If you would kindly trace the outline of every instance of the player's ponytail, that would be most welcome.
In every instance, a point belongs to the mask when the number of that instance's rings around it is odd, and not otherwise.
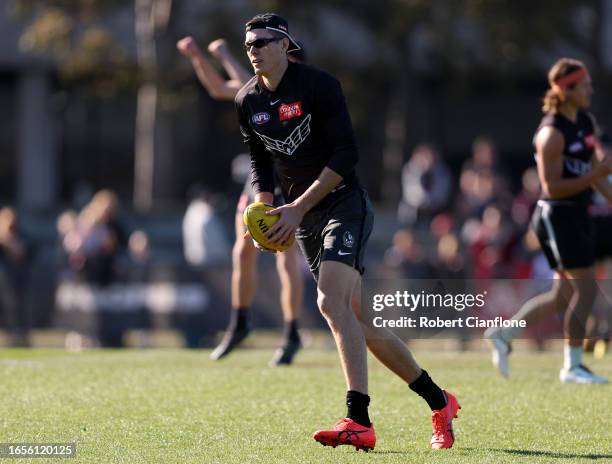
[[[546,93],[543,98],[542,112],[546,113],[555,112],[558,108],[562,102],[560,95],[556,89],[551,88],[546,91]]]
[[[562,92],[564,88],[572,88],[576,83],[570,83],[562,86],[564,78],[573,74],[578,71],[582,70],[586,71],[586,66],[580,61],[569,58],[561,58],[551,67],[548,73],[548,80],[550,87],[543,98],[543,102],[542,111],[545,113],[556,112],[563,101],[563,97]]]

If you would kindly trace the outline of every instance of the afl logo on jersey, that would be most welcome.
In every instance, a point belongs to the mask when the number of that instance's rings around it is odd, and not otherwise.
[[[282,104],[279,108],[279,117],[280,121],[283,121],[298,117],[302,115],[301,101],[288,104]]]
[[[261,112],[252,116],[252,120],[254,124],[258,124],[259,125],[267,123],[270,119],[270,114],[266,112]]]

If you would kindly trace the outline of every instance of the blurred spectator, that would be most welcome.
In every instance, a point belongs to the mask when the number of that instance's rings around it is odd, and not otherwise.
[[[101,220],[113,235],[118,247],[118,251],[122,252],[126,250],[128,243],[128,234],[119,217],[119,203],[117,195],[113,191],[106,189],[97,192],[91,200],[91,204],[95,205],[100,211]]]
[[[401,229],[394,234],[392,246],[385,253],[385,264],[398,272],[400,278],[411,279],[409,278],[422,279],[427,279],[433,277],[433,269],[427,258],[426,254],[416,239],[412,232],[407,229]]]
[[[16,212],[12,208],[6,207],[0,210],[0,301],[4,310],[6,325],[12,336],[12,345],[17,346],[30,346],[29,333],[31,326],[31,316],[25,301],[28,283],[30,266],[32,259],[32,249],[20,231]]]
[[[423,144],[416,147],[411,157],[402,170],[402,196],[398,210],[398,217],[401,224],[413,224],[430,218],[447,206],[451,188],[451,180],[448,168],[432,146]]]
[[[430,232],[432,236],[439,240],[442,236],[449,234],[453,229],[455,225],[452,216],[449,212],[444,212],[435,216],[432,220],[430,226]]]
[[[472,230],[472,236],[469,242],[469,247],[472,266],[473,277],[477,279],[504,278],[509,276],[511,260],[511,245],[514,239],[514,231],[512,226],[507,220],[499,206],[491,205],[484,210],[481,221],[478,227]]]
[[[454,213],[458,221],[462,223],[467,220],[480,217],[487,206],[493,202],[494,198],[494,175],[489,171],[477,171],[471,168],[467,168],[462,171],[460,175],[459,186],[459,194],[455,202]]]
[[[136,230],[130,235],[128,243],[128,249],[129,271],[127,278],[127,282],[132,282],[145,283],[149,281],[150,277],[150,264],[151,266],[149,239],[146,233],[141,230]]]
[[[477,173],[487,172],[494,174],[499,171],[497,151],[494,142],[489,138],[485,136],[480,136],[475,138],[472,144],[472,156],[466,160],[462,167],[462,171],[471,170]]]
[[[460,249],[460,243],[457,237],[451,233],[447,233],[440,238],[437,245],[437,253],[433,263],[435,271],[435,278],[446,279],[462,279],[466,278],[465,262]]]
[[[115,235],[105,222],[106,209],[104,204],[91,201],[81,212],[73,228],[67,234],[64,240],[64,248],[67,254],[70,268],[81,278],[87,282],[103,285],[109,285],[114,280],[114,265],[118,247]]]
[[[117,348],[125,346],[125,334],[128,329],[136,327],[143,329],[151,328],[150,316],[148,310],[144,305],[123,311],[102,308],[97,314],[97,336],[101,346]],[[140,284],[148,284],[150,277],[150,253],[148,237],[144,231],[137,230],[130,235],[128,241],[128,253],[122,258],[121,274],[123,283],[127,284],[126,288],[130,288],[136,292],[141,288]],[[142,340],[146,342],[146,335]]]
[[[149,238],[147,234],[142,230],[136,230],[130,234],[128,241],[127,253],[122,258],[118,267],[118,274],[122,282],[129,283],[148,283],[151,278],[151,252]]]
[[[57,255],[58,273],[57,277],[59,281],[73,278],[72,271],[70,264],[70,255],[68,252],[68,248],[67,237],[71,236],[71,235],[77,226],[78,216],[74,210],[67,210],[60,215],[56,221],[57,243]]]
[[[492,140],[486,137],[479,137],[474,140],[472,147],[472,155],[463,164],[460,175],[459,188],[460,192],[454,207],[455,215],[459,221],[463,222],[471,218],[476,218],[482,215],[487,206],[493,203],[505,205],[511,203],[512,195],[507,176],[501,168],[495,145]]]
[[[512,206],[512,218],[516,225],[524,231],[528,228],[529,223],[533,209],[540,195],[540,184],[536,168],[532,167],[523,172],[522,179],[522,189],[514,199]]]
[[[183,241],[185,257],[189,264],[195,267],[200,267],[229,261],[231,254],[230,244],[227,239],[227,233],[209,201],[209,196],[205,190],[197,186],[192,188],[191,199],[183,219]]]

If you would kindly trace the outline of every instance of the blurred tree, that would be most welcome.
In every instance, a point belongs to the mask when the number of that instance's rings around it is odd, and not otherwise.
[[[172,196],[172,144],[170,119],[160,104],[160,94],[161,76],[157,51],[160,41],[166,39],[172,11],[173,0],[135,0],[134,5],[136,48],[136,61],[130,58],[124,47],[115,40],[111,31],[102,25],[102,19],[119,8],[125,8],[125,2],[118,0],[13,0],[11,6],[15,15],[23,19],[30,18],[31,22],[24,31],[20,43],[23,50],[42,53],[50,53],[58,60],[60,76],[74,85],[80,86],[98,97],[107,98],[124,89],[137,87],[137,107],[135,143],[134,205],[141,211],[151,210],[154,201],[170,200]]]
[[[157,56],[158,41],[163,40],[163,36],[167,32],[172,10],[172,0],[135,0],[135,19],[138,63],[142,72],[142,81],[138,93],[135,142],[135,169],[134,198],[135,206],[142,211],[151,210],[155,196],[167,201],[172,198],[172,146],[170,118],[159,106],[159,62]]]
[[[15,17],[29,22],[22,35],[19,46],[23,51],[42,54],[49,53],[56,59],[59,65],[58,70],[62,79],[88,91],[99,97],[105,98],[135,83],[137,76],[134,65],[125,49],[113,39],[112,34],[108,29],[100,24],[100,17],[122,4],[121,0],[83,0],[79,1],[59,0],[12,0],[10,6]]]

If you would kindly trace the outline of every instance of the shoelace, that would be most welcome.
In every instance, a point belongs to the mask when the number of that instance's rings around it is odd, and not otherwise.
[[[439,437],[443,437],[446,431],[447,423],[445,416],[440,412],[434,412],[432,415],[433,436]]]

